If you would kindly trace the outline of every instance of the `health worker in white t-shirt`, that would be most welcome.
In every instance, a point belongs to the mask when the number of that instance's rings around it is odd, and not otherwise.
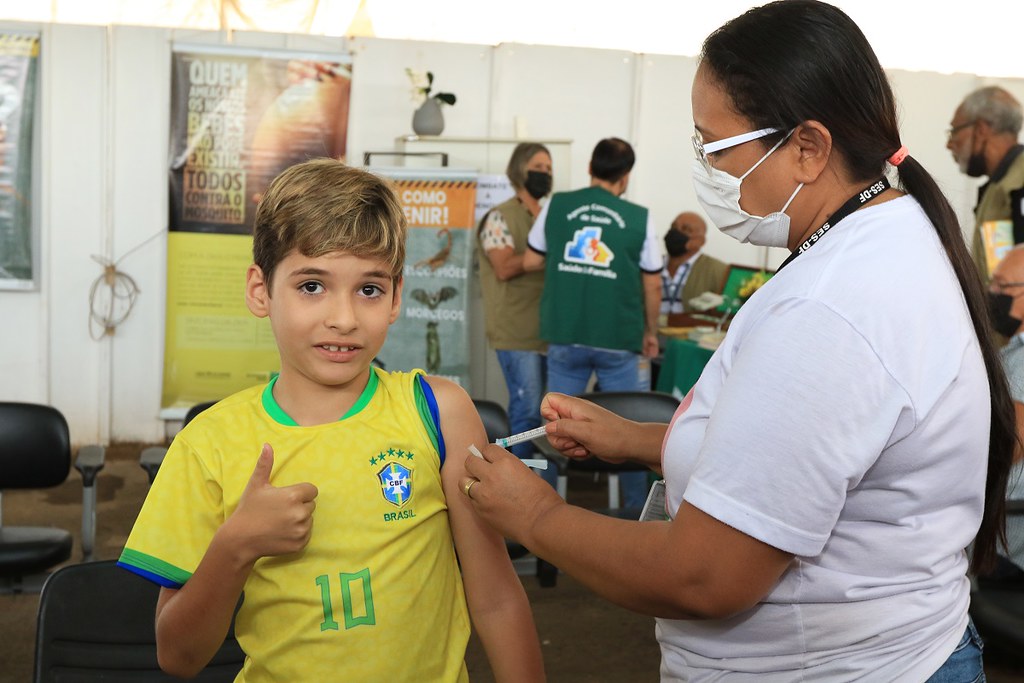
[[[885,74],[858,26],[838,8],[812,0],[785,0],[753,9],[723,25],[705,41],[692,89],[695,192],[705,212],[721,231],[743,242],[789,249],[788,261],[739,310],[723,342],[669,425],[630,423],[578,398],[549,393],[542,406],[550,442],[567,456],[639,461],[664,474],[668,521],[622,521],[568,505],[504,450],[489,445],[483,459],[467,458],[465,489],[486,521],[608,599],[656,618],[663,681],[971,681],[983,676],[980,640],[969,619],[969,572],[992,563],[1003,524],[1003,502],[1014,443],[1014,413],[997,354],[990,339],[985,295],[951,207],[929,174],[901,145],[894,96]]]

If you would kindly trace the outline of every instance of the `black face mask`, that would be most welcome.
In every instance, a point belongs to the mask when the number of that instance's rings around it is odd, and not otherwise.
[[[969,158],[966,166],[965,173],[970,177],[975,178],[987,175],[986,164],[984,155],[980,153],[976,154],[972,154]]]
[[[671,257],[676,257],[681,256],[686,253],[686,248],[689,240],[689,236],[675,229],[671,229],[664,235],[664,241],[667,253]]]
[[[1022,324],[1022,320],[1009,314],[1013,304],[1013,297],[1007,294],[998,294],[989,292],[989,307],[994,329],[1000,334],[1005,337],[1011,337],[1016,334]]]
[[[529,170],[524,185],[524,189],[535,199],[539,199],[549,194],[552,188],[553,179],[551,174],[538,171]]]

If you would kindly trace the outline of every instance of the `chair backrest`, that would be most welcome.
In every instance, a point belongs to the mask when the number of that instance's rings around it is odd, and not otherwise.
[[[48,488],[63,483],[69,475],[71,464],[71,450],[68,424],[60,411],[50,406],[28,403],[0,402],[0,491],[10,489]]]
[[[193,405],[187,412],[183,422],[183,427],[193,420],[197,415],[214,405],[218,401],[208,401]]]
[[[492,443],[499,438],[509,436],[510,429],[508,416],[505,408],[496,402],[485,399],[473,399],[474,404],[481,419],[486,432],[488,441]]]
[[[679,405],[679,399],[667,393],[654,391],[610,391],[586,393],[579,396],[631,421],[662,423],[669,423]],[[612,464],[593,457],[583,460],[569,460],[569,466],[574,469],[593,471],[609,471],[614,472],[623,471],[646,470],[644,466],[632,463]]]
[[[69,565],[51,575],[43,587],[37,624],[34,683],[74,682],[79,683],[120,680],[141,683],[178,681],[160,670],[157,662],[154,618],[159,586],[118,566],[113,560]],[[212,683],[233,681],[244,661],[244,654],[234,638],[233,621],[228,637],[209,665],[193,680]]]

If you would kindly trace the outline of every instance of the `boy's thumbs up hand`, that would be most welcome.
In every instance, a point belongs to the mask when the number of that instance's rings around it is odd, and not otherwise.
[[[264,444],[252,474],[242,494],[237,508],[224,525],[238,542],[240,552],[251,562],[261,557],[281,555],[298,551],[305,547],[311,535],[313,512],[318,491],[312,483],[300,483],[283,487],[275,487],[270,481],[274,463],[273,448],[268,444]]]

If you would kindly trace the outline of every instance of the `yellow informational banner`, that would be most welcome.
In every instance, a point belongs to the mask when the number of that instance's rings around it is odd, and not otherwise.
[[[222,399],[242,389],[268,381],[279,368],[279,360],[268,320],[255,318],[246,307],[244,297],[246,270],[252,260],[252,228],[256,208],[268,183],[287,167],[313,157],[345,158],[352,61],[347,56],[247,50],[243,48],[176,47],[171,59],[171,157],[169,167],[169,217],[167,298],[162,409],[182,409],[201,402]]]
[[[250,236],[172,232],[168,236],[167,302],[162,407],[186,407],[203,401],[219,399],[256,384],[268,381],[279,368],[279,359],[268,319],[252,316],[245,303],[244,294],[246,270],[252,260],[252,240]]]
[[[988,274],[991,278],[997,265],[1006,253],[1014,246],[1013,225],[1011,220],[984,221],[980,227],[985,254]]]

